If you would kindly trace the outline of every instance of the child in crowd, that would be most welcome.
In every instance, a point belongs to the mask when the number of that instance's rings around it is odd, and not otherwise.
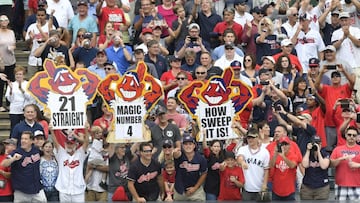
[[[176,174],[174,161],[172,160],[167,160],[166,162],[165,160],[164,170],[162,171],[163,181],[164,181],[165,195],[164,201],[173,201],[174,188],[175,182],[175,176]]]
[[[104,148],[103,137],[103,131],[101,127],[97,126],[93,126],[91,129],[91,135],[93,139],[90,149],[90,153],[88,158],[88,162],[86,170],[85,180],[87,183],[89,179],[92,174],[93,170],[92,166],[105,165],[106,165],[106,162],[104,158],[107,152]],[[103,173],[102,182],[105,183],[106,181],[106,173]]]
[[[218,200],[241,200],[242,198],[240,191],[240,190],[244,185],[245,181],[243,172],[241,167],[237,166],[237,164],[235,158],[235,154],[232,152],[226,151],[225,154],[225,161],[221,164],[220,169],[220,190],[218,198]]]

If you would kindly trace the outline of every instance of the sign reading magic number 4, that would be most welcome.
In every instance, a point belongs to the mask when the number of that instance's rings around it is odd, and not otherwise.
[[[59,97],[59,101],[63,103],[62,104],[59,110],[62,111],[68,111],[68,109],[66,107],[69,100],[71,103],[71,111],[75,111],[75,97],[73,96],[69,98],[64,96],[60,96],[62,97]]]

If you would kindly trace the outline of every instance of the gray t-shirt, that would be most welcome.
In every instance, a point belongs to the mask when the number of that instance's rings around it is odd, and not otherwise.
[[[180,131],[178,127],[175,125],[170,123],[163,129],[162,129],[158,126],[160,125],[156,125],[151,128],[151,137],[153,146],[157,148],[157,152],[154,154],[154,158],[157,159],[162,149],[163,142],[168,139],[172,140],[175,145],[176,140],[177,141],[180,141],[181,139]]]

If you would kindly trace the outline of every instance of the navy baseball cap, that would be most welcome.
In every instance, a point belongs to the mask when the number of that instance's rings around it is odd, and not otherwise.
[[[235,70],[240,69],[241,69],[242,66],[240,62],[236,60],[234,61],[230,64],[230,65],[232,69],[237,69]]]

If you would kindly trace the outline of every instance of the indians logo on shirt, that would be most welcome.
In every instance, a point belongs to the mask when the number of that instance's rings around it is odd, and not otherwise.
[[[146,174],[141,175],[138,179],[137,182],[139,183],[148,182],[155,178],[158,174],[158,172],[156,171],[152,172],[149,172]]]
[[[24,168],[25,167],[29,164],[34,163],[40,160],[40,154],[38,153],[33,155],[32,155],[29,157],[25,157],[22,162],[21,164]]]
[[[192,172],[201,170],[200,169],[200,164],[193,164],[186,161],[185,161],[181,163],[179,167],[182,168],[186,169],[187,172]]]
[[[278,163],[280,164],[276,164],[276,168],[278,168],[281,172],[285,172],[289,167],[284,160],[282,160]]]
[[[80,161],[78,160],[72,160],[70,163],[69,160],[65,160],[63,164],[65,166],[67,166],[71,169],[75,168],[80,165]]]

